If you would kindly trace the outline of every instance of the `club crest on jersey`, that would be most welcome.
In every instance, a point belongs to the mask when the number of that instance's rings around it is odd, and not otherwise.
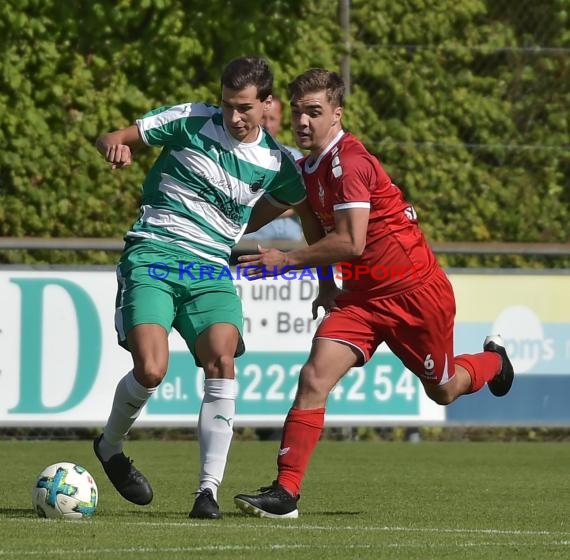
[[[261,175],[254,173],[254,175],[253,173],[249,182],[249,188],[250,192],[254,194],[260,191],[263,187],[265,180],[265,175]]]

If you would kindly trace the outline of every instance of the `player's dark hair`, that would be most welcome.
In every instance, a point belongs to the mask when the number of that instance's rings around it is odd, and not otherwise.
[[[257,88],[257,98],[263,101],[272,94],[273,84],[273,74],[268,64],[263,58],[257,57],[241,57],[235,59],[228,63],[223,72],[221,78],[221,86],[238,91],[252,85]]]
[[[344,82],[340,76],[336,73],[322,68],[312,68],[297,76],[288,86],[288,92],[291,99],[302,97],[310,93],[326,90],[327,100],[334,107],[344,107],[345,86]]]

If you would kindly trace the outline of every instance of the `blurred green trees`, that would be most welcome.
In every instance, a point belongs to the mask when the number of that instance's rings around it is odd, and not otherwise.
[[[347,103],[345,126],[364,140],[416,206],[426,232],[432,241],[568,241],[570,237],[570,41],[568,0],[401,0],[352,0],[351,5],[351,94]],[[337,3],[331,0],[212,0],[206,3],[193,0],[95,0],[88,2],[68,0],[5,0],[0,19],[0,236],[121,237],[136,218],[140,183],[157,152],[142,152],[132,168],[112,172],[92,146],[99,133],[127,125],[155,106],[192,100],[218,102],[220,71],[231,58],[247,54],[265,55],[276,74],[276,92],[285,97],[288,80],[309,67],[324,66],[338,71],[344,50]],[[48,254],[7,252],[0,256],[3,262],[113,262],[113,254],[54,252]],[[293,142],[286,125],[282,141]]]

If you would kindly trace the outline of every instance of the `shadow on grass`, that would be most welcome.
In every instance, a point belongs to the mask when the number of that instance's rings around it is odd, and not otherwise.
[[[105,512],[108,516],[117,517],[142,518],[151,519],[158,519],[162,520],[169,519],[174,519],[179,520],[182,518],[188,518],[188,511],[182,511],[178,512],[174,511],[160,511],[156,510],[150,511],[149,510],[143,511],[139,509],[127,509],[119,511],[109,511]]]
[[[143,518],[147,519],[166,520],[175,520],[180,521],[185,519],[191,522],[215,523],[219,520],[189,518],[187,511],[178,512],[172,511],[142,511],[137,509],[135,510],[126,510],[118,512],[111,512],[113,517]],[[320,512],[314,511],[312,512],[302,512],[299,516],[303,518],[322,517],[334,517],[359,516],[365,512],[359,511],[334,511]],[[265,521],[271,521],[271,518],[261,518],[247,515],[238,511],[222,511],[223,517],[221,521],[229,519],[259,519]]]
[[[300,518],[325,517],[335,517],[358,516],[363,514],[365,512],[357,511],[338,511],[316,512],[318,511],[306,512],[302,511],[299,516]],[[236,512],[223,512],[224,518],[230,518],[234,519],[238,518],[245,519],[258,519],[266,521],[272,521],[275,519],[269,518],[261,518],[244,514],[238,511]],[[286,519],[295,523],[296,519]]]
[[[13,518],[36,518],[37,516],[35,512],[30,508],[22,509],[24,508],[0,508],[0,517]]]

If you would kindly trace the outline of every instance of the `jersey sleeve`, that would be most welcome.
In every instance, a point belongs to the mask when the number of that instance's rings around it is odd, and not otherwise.
[[[375,171],[373,166],[368,158],[362,155],[358,155],[346,159],[341,162],[337,154],[332,160],[331,177],[331,181],[333,185],[333,191],[335,194],[333,200],[333,210],[335,211],[353,208],[370,208],[371,202],[371,194],[370,189],[376,182]]]
[[[163,106],[151,111],[136,121],[142,140],[149,146],[179,146],[188,144],[189,137],[198,130],[211,115],[213,107],[202,103],[187,103],[173,106]]]

